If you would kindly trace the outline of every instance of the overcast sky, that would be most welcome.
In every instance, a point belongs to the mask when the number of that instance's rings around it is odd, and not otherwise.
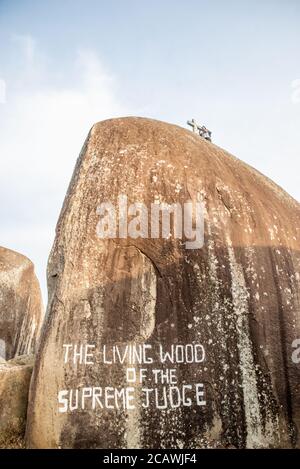
[[[45,269],[54,236],[55,226],[75,162],[89,129],[94,122],[115,116],[136,115],[150,117],[185,126],[188,118],[195,118],[212,130],[214,142],[266,174],[299,201],[300,195],[300,0],[203,1],[163,0],[79,0],[0,0],[0,155],[1,159],[0,182],[0,244],[25,254],[34,261],[45,299],[46,295]]]

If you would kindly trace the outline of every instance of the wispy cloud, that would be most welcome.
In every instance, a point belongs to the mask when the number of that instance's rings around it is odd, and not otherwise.
[[[42,86],[43,80],[31,81],[30,89],[26,86],[28,75],[24,71],[24,87],[20,86],[23,75],[21,69],[17,77],[19,85],[10,95],[6,105],[0,107],[0,152],[2,160],[0,178],[1,214],[1,235],[0,244],[19,251],[28,256],[34,261],[39,275],[44,283],[44,273],[49,252],[54,236],[55,225],[77,157],[89,129],[94,122],[110,117],[128,114],[128,110],[123,107],[116,94],[117,81],[103,65],[98,55],[90,50],[80,50],[74,56],[74,70],[63,70],[69,78],[67,86]],[[41,62],[46,63],[33,38],[29,36],[16,36],[27,61],[34,68],[38,68],[40,63],[37,57],[41,57]],[[72,73],[76,74],[76,84],[72,84]],[[13,76],[11,84],[13,89]],[[47,74],[46,68],[43,73]]]

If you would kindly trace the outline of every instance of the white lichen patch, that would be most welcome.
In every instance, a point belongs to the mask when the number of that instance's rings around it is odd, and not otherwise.
[[[248,306],[249,294],[241,265],[236,260],[234,251],[229,238],[227,238],[231,277],[232,281],[232,299],[236,318],[237,344],[242,380],[243,399],[244,403],[247,432],[246,444],[247,448],[257,448],[272,444],[274,440],[274,435],[278,429],[274,427],[273,421],[267,423],[267,432],[262,422],[259,399],[259,392],[256,374],[256,367],[251,339],[248,319],[249,311],[249,304]]]
[[[153,332],[155,325],[155,312],[157,293],[157,282],[155,270],[151,262],[145,255],[141,253],[143,265],[143,273],[141,281],[141,301],[142,305],[141,310],[142,317],[141,322],[141,335],[145,341],[146,340],[149,339]]]

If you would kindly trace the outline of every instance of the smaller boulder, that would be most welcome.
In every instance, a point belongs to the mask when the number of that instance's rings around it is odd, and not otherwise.
[[[14,359],[7,361],[0,359],[0,448],[20,448],[24,447],[23,439],[25,430],[29,386],[33,367],[34,359],[33,355],[29,356],[20,356]]]
[[[28,258],[16,252],[0,246],[0,357],[9,360],[20,355],[29,355],[35,353],[43,318],[43,309],[42,300],[39,283],[34,271],[34,265]]]

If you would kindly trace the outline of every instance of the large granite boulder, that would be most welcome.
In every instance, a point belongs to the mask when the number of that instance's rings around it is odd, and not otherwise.
[[[33,365],[33,356],[20,356],[7,362],[2,359],[0,362],[0,448],[16,448],[24,446],[24,436],[26,421],[26,417],[28,401],[28,394]]]
[[[46,320],[32,380],[27,429],[28,447],[106,448],[300,447],[300,366],[292,358],[295,342],[300,336],[300,205],[275,184],[255,170],[221,149],[187,130],[169,124],[141,118],[125,118],[100,122],[92,128],[77,163],[58,223],[55,240],[48,264],[49,301]],[[187,208],[186,227],[191,213],[189,199],[197,210],[191,219],[197,226],[198,243],[190,244],[191,228],[181,240],[176,219],[169,226],[166,221],[156,224],[157,206],[168,212],[167,204],[177,203],[176,210]],[[201,242],[201,209],[204,213],[204,246]],[[148,218],[152,205],[154,222]],[[161,224],[163,229],[161,236],[156,232]],[[144,205],[125,207],[137,202]]]
[[[0,246],[0,356],[7,360],[19,355],[29,355],[34,353],[40,330],[43,318],[43,309],[40,289],[39,284],[34,272],[34,267],[31,261],[24,256],[18,253]]]

